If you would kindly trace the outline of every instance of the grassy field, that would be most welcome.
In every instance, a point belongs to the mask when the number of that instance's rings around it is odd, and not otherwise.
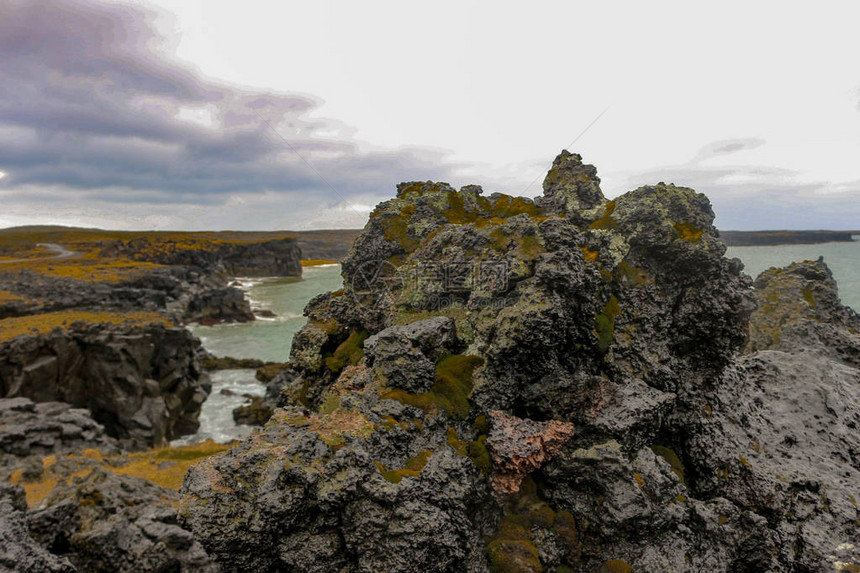
[[[65,329],[77,322],[82,322],[90,324],[147,324],[156,323],[171,326],[170,322],[162,315],[152,312],[90,312],[73,310],[54,312],[11,318],[0,320],[0,343],[22,335],[31,335],[46,334],[57,328]]]
[[[288,232],[169,232],[113,231],[56,227],[19,227],[0,230],[0,273],[28,270],[48,276],[96,282],[117,283],[133,279],[144,273],[160,266],[158,262],[171,253],[186,251],[214,251],[225,245],[249,244],[296,237]],[[56,244],[77,253],[73,258],[54,259],[50,250],[38,245]]]

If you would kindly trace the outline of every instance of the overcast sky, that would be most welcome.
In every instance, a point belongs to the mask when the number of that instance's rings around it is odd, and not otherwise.
[[[133,2],[65,0],[0,0],[0,226],[43,223],[139,229],[297,229],[363,226],[370,208],[392,195],[399,181],[432,179],[520,195],[536,196],[552,158],[592,124],[569,149],[597,166],[607,197],[662,180],[692,187],[710,196],[721,229],[833,228],[860,229],[860,95],[858,12],[850,3],[720,2],[708,6],[689,2],[453,2],[142,0]]]

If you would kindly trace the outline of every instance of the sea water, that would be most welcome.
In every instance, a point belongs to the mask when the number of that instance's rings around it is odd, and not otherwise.
[[[202,340],[204,348],[215,355],[283,362],[288,359],[293,336],[304,324],[303,308],[315,295],[342,288],[339,264],[305,268],[302,278],[249,278],[237,279],[255,309],[269,310],[275,314],[274,318],[262,318],[250,323],[191,327],[192,332]],[[725,256],[740,258],[744,263],[746,272],[754,277],[771,266],[783,267],[795,261],[814,260],[822,255],[836,278],[843,303],[860,310],[860,241],[807,245],[730,247]],[[265,388],[255,378],[255,370],[228,370],[212,373],[213,390],[203,407],[200,418],[201,426],[197,434],[185,438],[175,443],[191,443],[208,439],[225,442],[244,437],[252,430],[246,426],[237,426],[232,420],[232,410],[248,401],[245,395],[263,395]]]
[[[245,292],[254,310],[268,310],[276,315],[272,318],[259,317],[254,322],[224,324],[206,327],[197,325],[190,328],[193,334],[201,339],[204,349],[218,357],[251,358],[275,362],[284,362],[288,360],[293,336],[306,322],[303,312],[305,305],[316,295],[341,288],[340,264],[305,267],[302,278],[239,278],[235,281]]]
[[[806,260],[815,260],[822,256],[831,270],[836,281],[842,302],[860,312],[860,239],[849,242],[838,242],[804,245],[755,246],[741,247],[729,247],[725,256],[739,258],[745,264],[745,272],[754,278],[763,271],[771,267],[783,267],[795,262]]]
[[[305,267],[302,278],[240,278],[235,281],[245,292],[254,309],[271,311],[276,316],[269,318],[259,318],[253,322],[210,326],[191,326],[190,330],[199,338],[207,351],[219,357],[250,358],[283,363],[288,360],[293,336],[307,322],[302,310],[314,296],[341,288],[340,264]],[[254,369],[239,369],[211,372],[212,391],[203,405],[199,419],[200,427],[197,433],[174,441],[171,445],[184,445],[211,439],[221,444],[245,437],[252,431],[252,427],[236,425],[232,417],[233,409],[247,403],[250,396],[262,396],[265,391],[264,385],[257,381]]]

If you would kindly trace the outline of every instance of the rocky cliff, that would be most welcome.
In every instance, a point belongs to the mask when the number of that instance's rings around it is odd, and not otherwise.
[[[19,228],[0,231],[0,251],[16,259],[0,261],[0,319],[71,309],[131,311],[143,310],[163,312],[177,322],[244,322],[255,318],[242,290],[228,285],[235,276],[301,276],[301,250],[295,237],[283,232],[261,233],[173,233],[155,232],[133,233],[61,228]],[[62,259],[41,256],[38,245],[48,243],[65,251]]]
[[[280,405],[264,428],[229,451],[197,464],[185,478],[180,516],[224,570],[357,571],[781,571],[858,570],[858,537],[860,384],[856,314],[841,305],[825,265],[813,262],[760,278],[756,290],[738,260],[725,259],[707,198],[690,189],[662,183],[637,189],[607,202],[594,167],[563,151],[544,180],[544,196],[534,201],[430,182],[399,184],[396,198],[379,205],[343,265],[344,289],[316,297],[307,307],[308,324],[295,336],[289,371],[278,377]]]
[[[166,441],[196,431],[200,408],[209,391],[208,380],[199,367],[196,354],[200,342],[184,329],[168,327],[158,323],[116,324],[99,323],[79,322],[41,334],[19,336],[0,343],[0,397],[23,397],[38,402],[58,401],[89,410],[95,420],[104,426],[108,434],[120,440],[126,447],[139,448],[162,445]]]
[[[154,234],[137,237],[126,241],[117,240],[105,246],[101,252],[102,256],[114,258],[118,257],[167,265],[189,266],[212,270],[222,267],[230,276],[301,276],[301,262],[302,254],[295,237],[290,236],[270,239],[248,240],[228,240],[220,238],[218,234],[212,234],[211,239],[205,240],[196,237],[192,240],[182,237],[172,238]]]

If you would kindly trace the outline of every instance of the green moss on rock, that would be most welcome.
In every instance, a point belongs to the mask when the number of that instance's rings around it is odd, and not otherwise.
[[[704,230],[689,223],[679,223],[675,222],[673,226],[677,232],[680,239],[691,243],[695,243],[701,241]]]
[[[325,357],[324,362],[327,368],[334,373],[339,373],[345,366],[357,364],[363,356],[363,346],[364,340],[368,337],[368,333],[363,330],[352,330],[348,338],[340,344],[330,356]]]
[[[590,224],[590,228],[597,230],[618,230],[618,222],[611,216],[614,211],[617,203],[613,200],[606,203],[602,216]]]
[[[686,482],[684,476],[685,470],[683,464],[678,455],[670,448],[660,445],[654,445],[650,447],[654,453],[667,461],[670,465],[672,470],[678,477],[682,484]]]
[[[579,534],[573,516],[567,511],[557,512],[539,496],[537,485],[531,477],[526,477],[523,481],[520,491],[506,502],[505,513],[495,536],[488,541],[487,550],[491,565],[491,571],[542,571],[541,559],[531,560],[527,557],[533,548],[538,553],[537,540],[533,532],[541,529],[552,533],[564,553],[563,558],[567,566],[576,565],[580,554]]]
[[[614,559],[612,560],[604,561],[598,569],[596,573],[630,573],[633,571],[633,567],[623,560],[619,559]]]
[[[816,302],[812,290],[812,286],[806,286],[802,292],[803,299],[804,299],[811,309],[816,310]]]
[[[622,312],[616,296],[612,294],[601,312],[595,316],[595,324],[594,331],[597,338],[597,349],[602,353],[606,353],[614,338],[614,333],[616,317]]]
[[[415,456],[408,459],[403,469],[395,470],[388,470],[384,465],[379,462],[374,462],[385,480],[391,483],[400,483],[404,477],[408,477],[417,478],[424,467],[434,452],[429,450],[425,450],[420,452]]]
[[[469,398],[473,385],[473,371],[483,364],[483,359],[477,356],[455,355],[448,355],[437,361],[435,383],[428,392],[413,394],[397,389],[386,393],[382,397],[386,399],[393,399],[405,404],[420,408],[426,411],[434,407],[440,409],[454,419],[465,419],[470,411]]]
[[[490,572],[495,573],[538,573],[543,571],[540,561],[537,547],[530,541],[515,539],[498,539],[489,543],[487,547],[487,553],[490,563]]]

